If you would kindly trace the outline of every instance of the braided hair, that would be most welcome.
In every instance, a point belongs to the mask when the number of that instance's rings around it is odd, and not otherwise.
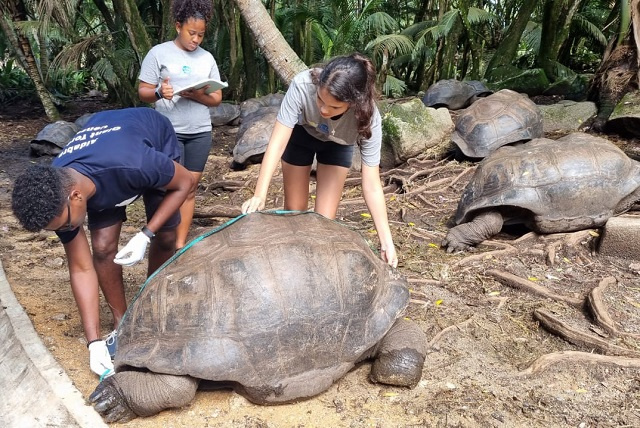
[[[327,62],[322,69],[312,69],[311,74],[313,83],[317,86],[326,89],[336,100],[348,103],[353,110],[358,126],[358,133],[362,138],[367,139],[371,137],[371,119],[375,111],[375,101],[378,95],[375,88],[376,70],[371,60],[362,54],[355,53],[350,55],[336,57]]]

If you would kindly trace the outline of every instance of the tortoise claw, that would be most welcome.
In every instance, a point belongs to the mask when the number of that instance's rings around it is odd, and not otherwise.
[[[94,409],[103,417],[105,421],[109,423],[116,422],[126,422],[138,417],[128,406],[117,385],[117,374],[100,382],[92,394],[90,395],[89,400],[94,405]]]

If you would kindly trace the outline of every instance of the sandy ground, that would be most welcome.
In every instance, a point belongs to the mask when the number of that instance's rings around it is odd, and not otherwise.
[[[319,396],[296,403],[268,407],[255,405],[231,390],[201,391],[189,406],[129,422],[129,427],[327,427],[554,427],[640,427],[640,345],[633,334],[611,335],[598,326],[586,311],[566,302],[582,299],[606,278],[615,278],[605,293],[605,304],[620,332],[637,333],[640,314],[640,268],[637,261],[600,257],[595,251],[599,231],[541,237],[516,228],[503,233],[470,254],[448,254],[438,246],[474,165],[447,160],[419,159],[401,166],[395,175],[414,176],[403,194],[388,194],[388,209],[400,260],[399,270],[410,280],[412,299],[406,315],[423,327],[430,344],[421,383],[413,390],[373,384],[367,379],[371,364],[364,362]],[[86,398],[99,382],[89,369],[87,349],[69,284],[64,251],[53,232],[29,233],[22,230],[10,212],[10,191],[14,178],[31,162],[50,162],[50,158],[30,158],[28,143],[47,122],[33,109],[0,113],[0,257],[17,298],[25,308],[42,340]],[[239,172],[229,169],[235,129],[226,127],[216,129],[215,142],[198,195],[199,210],[219,206],[236,208],[249,196],[258,173],[258,165]],[[375,244],[377,239],[357,186],[346,186],[338,218]],[[579,332],[602,340],[606,345],[596,346],[594,342],[563,339],[543,328],[533,314],[542,308]],[[497,279],[500,273],[509,273],[554,294],[549,299],[529,291],[515,288]],[[144,280],[145,265],[124,270],[128,297],[133,297]],[[130,209],[130,223],[123,229],[122,243],[142,226],[141,207],[135,204]],[[227,221],[227,217],[196,218],[192,232],[193,237]],[[88,100],[65,114],[72,120],[84,111],[107,107]],[[281,206],[281,181],[274,179],[268,208]],[[109,309],[102,304],[102,327],[105,334],[111,330]],[[242,184],[230,191],[219,185],[223,180]]]

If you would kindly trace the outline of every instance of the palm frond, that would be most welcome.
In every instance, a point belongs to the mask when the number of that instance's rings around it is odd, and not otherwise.
[[[399,97],[403,96],[406,92],[407,86],[403,80],[399,79],[392,75],[387,75],[386,78],[384,85],[383,83],[382,91],[386,96],[391,97]]]
[[[530,21],[527,25],[525,30],[521,38],[521,42],[525,44],[528,49],[534,52],[538,52],[540,47],[541,39],[542,25],[534,22]]]
[[[113,69],[111,62],[106,58],[102,58],[96,62],[92,68],[92,72],[101,78],[106,82],[113,86],[119,85],[119,80],[116,74]]]
[[[388,52],[390,57],[409,54],[414,50],[414,43],[409,37],[398,34],[390,34],[388,35],[383,35],[378,37],[366,45],[365,50],[371,50],[376,54],[382,51]]]
[[[408,36],[415,40],[417,40],[424,31],[436,25],[437,23],[433,21],[421,21],[401,30],[400,33]]]
[[[437,26],[439,30],[436,34],[438,38],[447,36],[460,20],[460,10],[452,9],[444,14],[441,20]]]
[[[493,14],[485,10],[474,7],[470,7],[467,16],[469,23],[474,24],[478,24],[489,23],[494,21],[498,21],[498,18]]]
[[[574,25],[585,35],[598,42],[602,46],[607,46],[607,41],[606,37],[597,25],[590,21],[584,16],[578,13],[574,17],[572,21],[572,25]]]
[[[79,64],[83,56],[93,48],[95,44],[104,38],[106,34],[102,33],[83,38],[77,42],[67,46],[55,57],[51,64],[52,68],[64,68],[78,64]]]
[[[384,12],[375,12],[365,18],[362,26],[365,31],[370,34],[388,34],[397,32],[399,28],[397,21],[392,17],[388,14]]]

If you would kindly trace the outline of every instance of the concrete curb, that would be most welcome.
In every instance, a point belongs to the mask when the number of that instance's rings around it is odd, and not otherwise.
[[[86,404],[82,395],[74,386],[62,367],[57,363],[40,339],[27,315],[13,293],[0,261],[0,426],[17,427],[27,426],[32,427],[103,427],[107,426],[99,415],[91,406]]]

